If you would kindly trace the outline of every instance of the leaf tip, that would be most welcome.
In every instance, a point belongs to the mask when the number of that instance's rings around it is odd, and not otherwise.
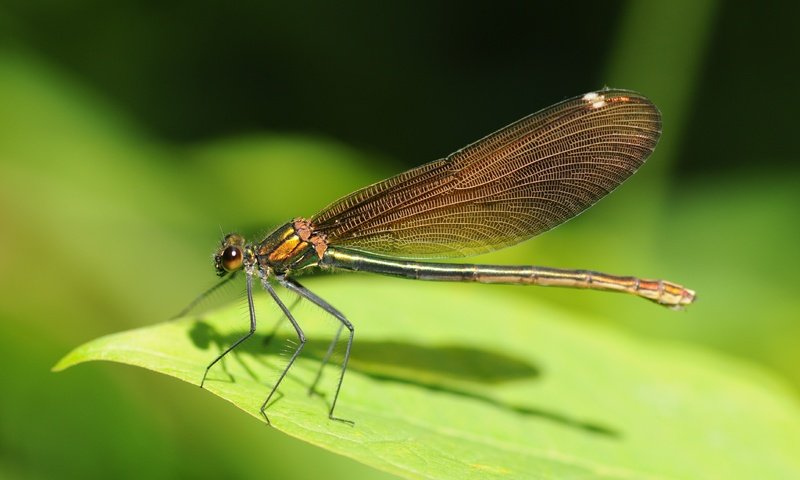
[[[73,350],[56,362],[56,364],[51,367],[50,372],[60,372],[68,368],[84,361],[77,357],[76,359],[75,350]]]

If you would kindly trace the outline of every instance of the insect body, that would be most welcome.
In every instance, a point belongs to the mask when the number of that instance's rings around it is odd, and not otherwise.
[[[227,234],[215,256],[216,272],[226,281],[242,270],[245,274],[250,314],[250,331],[211,362],[206,371],[256,331],[256,317],[252,299],[252,285],[254,277],[277,303],[296,331],[299,344],[260,409],[266,419],[266,406],[307,341],[301,327],[274,291],[270,279],[322,308],[341,322],[334,344],[345,328],[348,334],[347,347],[328,417],[339,420],[334,413],[354,338],[354,328],[342,313],[299,283],[295,277],[310,267],[367,272],[421,280],[456,281],[572,287],[629,293],[672,308],[680,308],[694,302],[694,292],[675,283],[582,270],[570,270],[533,266],[514,266],[436,263],[433,259],[471,256],[516,244],[548,230],[581,213],[631,176],[653,151],[661,133],[661,114],[648,99],[632,91],[608,89],[569,99],[520,120],[440,160],[434,161],[357,191],[337,201],[309,219],[297,218],[278,228],[259,243],[249,244],[238,234]]]

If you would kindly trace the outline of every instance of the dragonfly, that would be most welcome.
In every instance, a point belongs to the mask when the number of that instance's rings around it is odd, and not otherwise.
[[[677,310],[695,301],[695,292],[676,283],[590,271],[531,266],[490,265],[436,262],[437,259],[468,257],[514,245],[556,227],[586,210],[635,173],[652,153],[661,135],[661,114],[647,97],[632,91],[608,88],[567,99],[523,118],[447,156],[363,188],[333,202],[311,218],[298,217],[275,229],[259,242],[247,242],[239,233],[226,234],[214,256],[214,266],[222,281],[207,293],[243,272],[249,310],[250,330],[216,357],[207,367],[199,386],[204,386],[211,367],[255,334],[257,325],[253,296],[254,282],[260,283],[292,325],[297,337],[297,345],[259,410],[269,425],[266,408],[307,342],[301,325],[275,292],[274,282],[321,308],[340,323],[311,388],[312,392],[344,329],[348,338],[328,416],[331,420],[354,423],[334,415],[354,341],[354,326],[339,310],[302,285],[296,277],[313,270],[365,272],[417,280],[570,287],[631,294]]]

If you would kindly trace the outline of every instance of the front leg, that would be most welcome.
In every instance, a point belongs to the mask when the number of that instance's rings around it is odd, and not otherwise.
[[[211,362],[206,368],[200,384],[200,388],[203,388],[205,381],[210,369],[226,355],[254,334],[256,330],[256,318],[252,294],[252,272],[246,272],[246,287],[250,320],[250,329],[248,333],[239,339]]]

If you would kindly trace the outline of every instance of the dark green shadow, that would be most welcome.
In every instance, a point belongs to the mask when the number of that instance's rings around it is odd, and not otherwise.
[[[592,433],[615,438],[622,436],[617,430],[591,421],[576,419],[564,414],[526,405],[514,404],[494,398],[489,393],[493,387],[508,382],[537,379],[543,375],[537,366],[509,355],[471,347],[454,345],[423,346],[397,342],[358,340],[354,345],[348,369],[362,374],[379,381],[400,383],[423,388],[433,391],[464,396],[521,414],[533,416]],[[274,331],[264,335],[258,335],[241,345],[227,357],[239,363],[255,381],[260,379],[237,354],[248,353],[257,361],[264,363],[268,356],[286,352],[287,347],[293,348],[296,344],[296,337],[275,336]],[[245,332],[223,336],[208,323],[201,320],[194,324],[189,334],[196,348],[221,351],[241,337]],[[302,353],[302,357],[322,360],[329,346],[329,341],[308,340]],[[232,381],[236,381],[221,361],[223,369]],[[210,352],[209,361],[215,356]]]

